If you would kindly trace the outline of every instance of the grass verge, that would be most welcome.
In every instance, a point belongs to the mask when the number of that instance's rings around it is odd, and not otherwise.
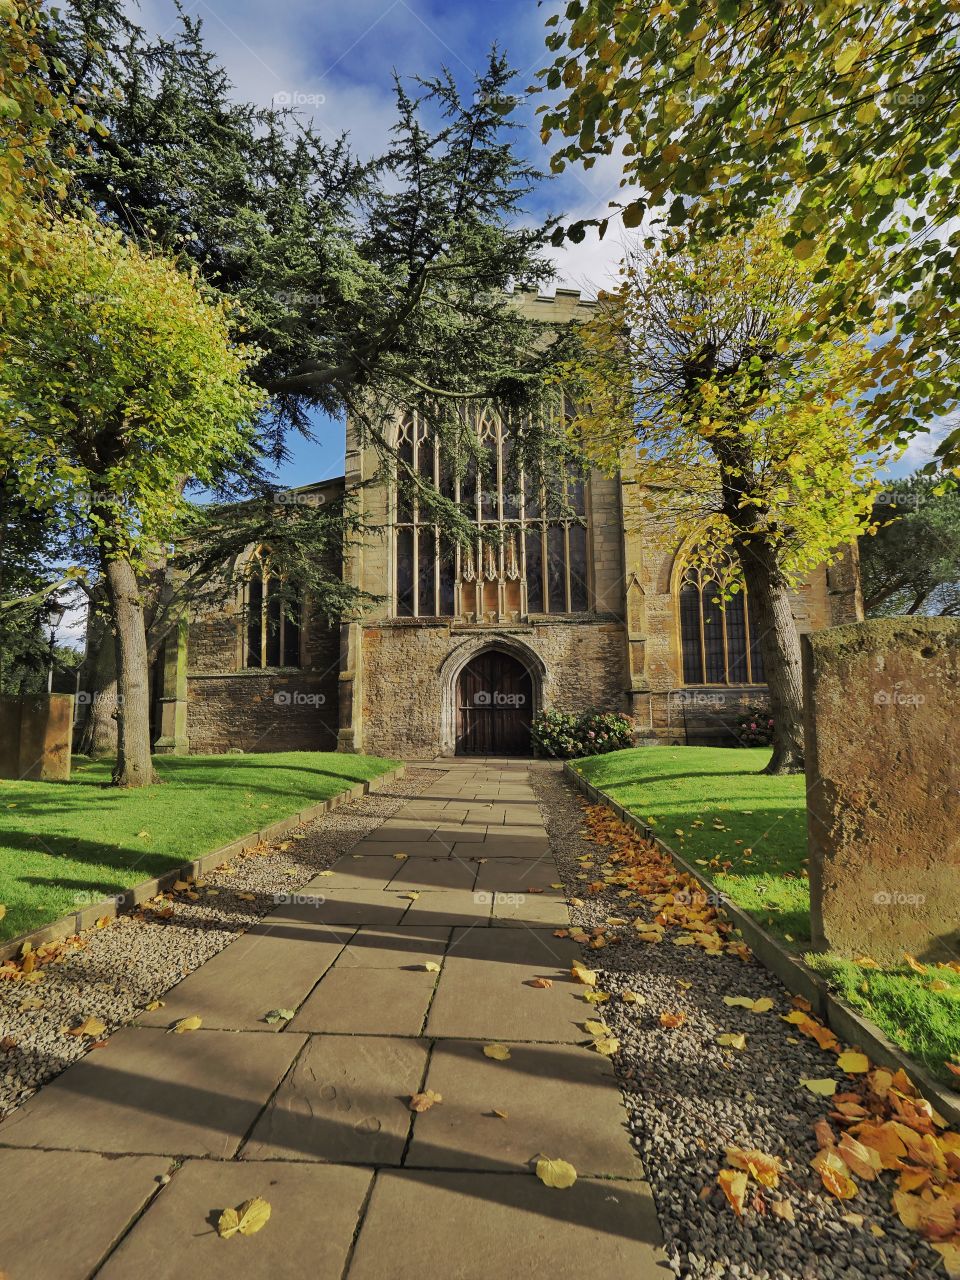
[[[651,826],[658,836],[705,872],[720,891],[797,952],[806,952],[810,937],[805,784],[803,777],[770,777],[759,772],[770,755],[766,748],[642,747],[575,761],[582,776]],[[956,1087],[958,1080],[943,1064],[948,1060],[960,1061],[960,972],[931,965],[923,975],[907,967],[875,968],[831,955],[806,955],[805,959],[825,976],[834,990],[943,1081]]]
[[[154,762],[163,782],[143,789],[121,790],[109,787],[111,763],[77,760],[69,783],[0,780],[0,901],[8,910],[0,925],[0,939],[15,936],[170,869],[396,767],[397,762],[376,757],[330,753],[288,752],[243,755],[159,757]]]
[[[584,777],[648,823],[659,837],[708,874],[719,890],[772,931],[796,946],[809,941],[809,887],[806,877],[806,816],[804,779],[798,776],[770,777],[758,773],[770,756],[767,748],[652,747],[624,750],[575,762]]]

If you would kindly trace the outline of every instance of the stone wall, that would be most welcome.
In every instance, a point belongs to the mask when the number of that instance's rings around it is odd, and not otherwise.
[[[337,672],[315,673],[305,671],[265,672],[254,671],[189,676],[188,681],[188,723],[191,754],[215,754],[235,750],[254,752],[297,750],[335,751],[337,746]]]
[[[234,750],[253,752],[292,750],[335,751],[337,746],[340,627],[332,627],[305,602],[300,668],[257,669],[243,667],[243,620],[238,600],[228,600],[220,610],[211,610],[190,621],[186,650],[187,734],[191,753],[218,753]],[[321,501],[342,489],[342,480],[291,491],[286,500]],[[341,565],[330,563],[330,573],[339,574]]]
[[[433,758],[453,745],[444,738],[444,715],[451,713],[455,687],[454,671],[460,652],[471,653],[481,645],[503,642],[533,669],[535,703],[570,712],[596,706],[606,710],[626,710],[624,627],[617,620],[589,622],[546,621],[504,630],[429,623],[384,622],[363,628],[362,652],[363,726],[362,749],[366,752],[408,758]]]
[[[960,944],[960,752],[957,745],[957,724],[960,719],[960,620],[895,618],[839,627],[810,636],[805,648],[806,756],[813,942],[847,955],[866,954],[881,962],[901,962],[905,952],[924,958],[956,957]]]

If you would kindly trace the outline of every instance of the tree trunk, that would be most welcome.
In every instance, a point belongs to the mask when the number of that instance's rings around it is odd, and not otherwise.
[[[802,772],[804,767],[803,706],[800,640],[790,606],[786,580],[778,565],[775,550],[758,538],[739,535],[733,540],[740,559],[752,607],[753,620],[759,631],[758,637],[770,696],[770,714],[774,722],[772,759],[762,772],[769,774],[792,774]]]
[[[133,568],[128,559],[119,557],[105,560],[104,575],[113,622],[118,690],[117,721],[117,759],[113,774],[114,786],[139,787],[158,781],[152,765],[150,737],[150,712],[149,667],[141,591]]]
[[[117,754],[117,687],[115,641],[106,619],[94,610],[97,604],[103,605],[98,593],[98,599],[91,602],[90,620],[88,624],[87,652],[83,666],[82,692],[87,698],[87,708],[77,745],[78,753],[97,759]]]

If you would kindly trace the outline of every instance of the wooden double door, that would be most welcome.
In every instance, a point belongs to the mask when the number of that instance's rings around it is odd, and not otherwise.
[[[523,756],[530,754],[530,730],[533,711],[531,678],[524,666],[509,654],[488,650],[472,659],[459,675],[456,694],[457,710],[456,751],[458,755],[500,755]]]

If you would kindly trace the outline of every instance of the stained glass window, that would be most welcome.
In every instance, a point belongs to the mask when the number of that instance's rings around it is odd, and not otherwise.
[[[755,617],[746,591],[743,587],[726,600],[721,597],[724,565],[720,564],[715,570],[689,566],[682,576],[678,601],[683,677],[686,684],[759,684],[765,681]]]
[[[585,476],[579,467],[564,463],[559,448],[535,476],[511,465],[516,436],[501,416],[486,408],[476,413],[474,424],[480,448],[479,462],[471,458],[461,477],[414,411],[407,414],[398,428],[394,550],[394,602],[397,617],[455,617],[478,622],[503,621],[538,613],[569,614],[589,609]],[[477,537],[470,545],[447,546],[430,512],[404,476],[419,476],[459,505],[476,527]]]
[[[268,555],[264,548],[259,548],[250,559],[244,594],[245,636],[244,665],[251,668],[276,667],[297,667],[301,665],[300,602],[295,598],[291,601],[282,581],[270,571]]]

